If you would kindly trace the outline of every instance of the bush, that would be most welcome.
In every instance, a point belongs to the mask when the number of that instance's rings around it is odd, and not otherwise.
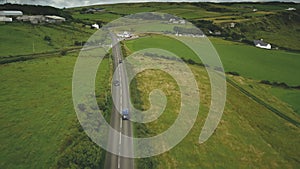
[[[51,41],[51,37],[46,35],[44,38],[44,40],[50,42]]]
[[[63,50],[59,53],[63,56],[67,55],[67,51],[65,50]]]
[[[267,80],[261,80],[260,83],[269,85],[273,84],[269,81]]]
[[[100,168],[101,163],[104,151],[102,151],[100,147],[94,143],[86,136],[84,132],[79,132],[81,133],[77,133],[77,137],[74,141],[73,139],[74,144],[69,145],[62,153],[57,161],[57,168],[73,168],[71,167],[80,168]]]
[[[194,65],[196,62],[194,60],[190,59],[188,59],[187,62],[188,63],[192,65]]]
[[[235,76],[240,76],[240,74],[236,72],[229,72],[227,73]]]

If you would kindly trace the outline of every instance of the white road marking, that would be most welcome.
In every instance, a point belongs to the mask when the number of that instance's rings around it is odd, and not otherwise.
[[[122,107],[122,95],[121,93],[121,98],[120,103]]]
[[[120,130],[119,141],[120,146],[121,144],[121,132]],[[119,150],[119,152],[120,152],[120,151]]]
[[[119,143],[119,150],[118,163],[118,168],[120,168],[120,155],[121,151],[120,153],[121,149],[121,145],[120,147],[121,143],[121,132],[120,130]],[[121,121],[122,123],[122,118]]]
[[[120,118],[120,132],[122,128],[122,118]]]

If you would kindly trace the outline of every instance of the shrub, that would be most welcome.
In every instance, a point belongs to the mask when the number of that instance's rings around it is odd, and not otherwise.
[[[235,76],[240,76],[240,74],[236,72],[229,72],[227,73]]]
[[[63,50],[59,53],[63,56],[65,56],[67,53],[67,51],[65,50]]]
[[[44,40],[50,42],[51,41],[51,37],[46,35],[45,37],[44,35]]]

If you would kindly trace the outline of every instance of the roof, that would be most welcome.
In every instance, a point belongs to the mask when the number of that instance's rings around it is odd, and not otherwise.
[[[258,45],[263,46],[267,46],[269,44],[267,43],[266,43],[260,40],[255,40],[253,41],[256,47]]]
[[[23,12],[21,11],[0,11],[0,16],[16,16],[23,15]]]
[[[129,114],[128,109],[126,109],[122,111],[123,116],[124,115],[128,115]]]
[[[46,15],[48,16],[44,16],[49,19],[60,20],[67,20],[65,18],[58,16],[56,16],[52,15],[54,16]]]

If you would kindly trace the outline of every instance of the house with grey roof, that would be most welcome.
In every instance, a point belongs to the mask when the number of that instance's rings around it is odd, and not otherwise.
[[[255,46],[259,48],[267,49],[271,49],[271,44],[266,43],[262,40],[255,40],[253,41]]]

